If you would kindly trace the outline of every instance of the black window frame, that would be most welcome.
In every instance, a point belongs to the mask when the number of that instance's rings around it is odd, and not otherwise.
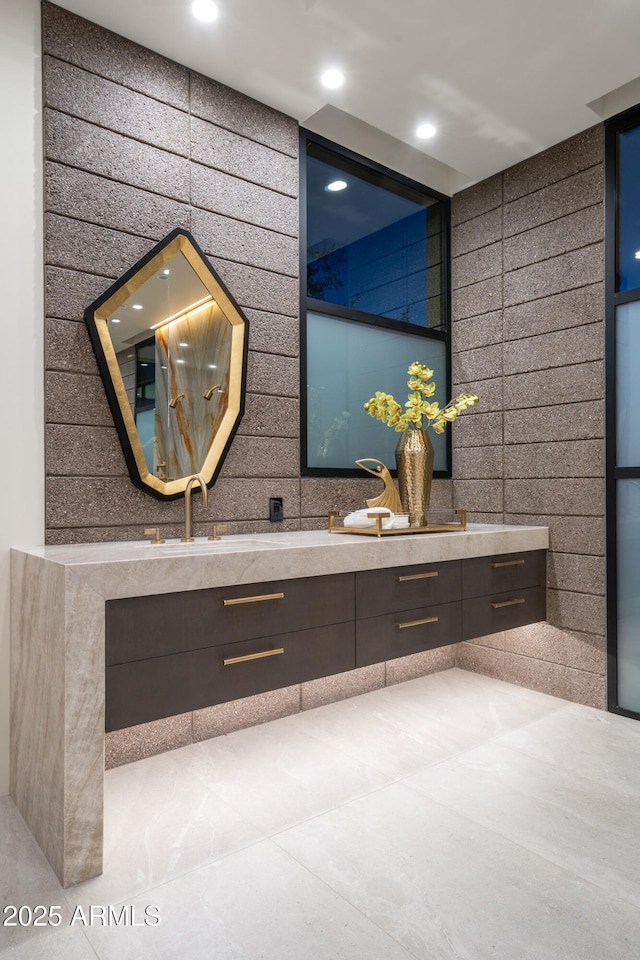
[[[307,313],[315,312],[359,323],[409,334],[445,343],[447,382],[450,391],[452,377],[451,352],[451,198],[429,187],[301,127],[299,143],[300,171],[299,175],[300,283],[300,403],[301,428],[300,433],[300,464],[301,476],[318,477],[363,477],[363,471],[354,464],[353,468],[322,467],[310,467],[307,462],[308,431],[306,337]],[[358,166],[367,180],[382,187],[389,181],[414,193],[419,193],[442,204],[441,252],[442,286],[441,292],[443,325],[439,329],[424,327],[411,323],[390,319],[366,312],[309,297],[307,293],[307,146],[310,142]],[[447,429],[445,438],[447,469],[434,470],[433,477],[439,479],[452,478],[452,456],[451,431]],[[392,474],[396,475],[395,465],[387,464]],[[408,364],[419,358],[409,357]]]
[[[623,304],[640,301],[640,287],[619,291],[618,259],[619,239],[618,205],[619,197],[619,164],[618,135],[640,126],[640,104],[605,121],[605,410],[605,508],[607,679],[607,707],[610,712],[638,720],[640,713],[620,706],[618,700],[618,674],[617,637],[618,621],[617,532],[617,480],[640,478],[640,466],[618,466],[616,437],[617,417],[616,310]]]

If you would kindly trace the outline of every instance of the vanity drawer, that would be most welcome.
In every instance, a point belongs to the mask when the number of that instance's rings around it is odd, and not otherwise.
[[[194,650],[183,653],[110,666],[106,670],[106,728],[107,732],[241,698],[294,684],[353,669],[355,665],[355,647],[353,621],[282,635],[266,640],[253,640]]]
[[[462,560],[462,594],[463,598],[485,596],[495,593],[543,584],[546,582],[546,552],[542,550],[485,557],[470,558]]]
[[[483,597],[465,598],[462,603],[462,639],[468,640],[546,619],[546,589],[544,583],[533,587],[519,588],[506,592]]]
[[[108,665],[145,659],[260,637],[268,637],[324,625],[352,620],[354,607],[354,574],[341,574],[181,592],[108,601],[106,605],[106,661]]]
[[[461,595],[461,566],[459,560],[437,563],[407,566],[360,572],[356,573],[356,618],[369,617],[398,612],[426,606],[430,604],[443,603],[459,599]]]
[[[392,614],[359,620],[356,624],[356,666],[361,667],[461,641],[461,607],[459,601],[417,608]]]

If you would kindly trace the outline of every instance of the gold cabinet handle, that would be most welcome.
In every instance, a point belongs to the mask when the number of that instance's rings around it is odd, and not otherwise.
[[[517,559],[513,560],[498,562],[492,562],[491,567],[495,569],[505,567],[516,566],[525,564],[525,559]]]
[[[232,599],[223,599],[223,605],[227,606],[243,604],[280,599],[284,599],[284,592],[270,594]]]
[[[223,666],[235,664],[269,657],[284,654],[284,647],[252,654],[223,659]]]
[[[435,616],[425,618],[407,622],[399,623],[396,624],[397,629],[403,629],[425,624],[437,622],[439,618]]]
[[[427,572],[410,575],[400,576],[396,577],[397,582],[402,582],[423,579],[438,577],[438,571],[434,571],[430,572]]]
[[[493,609],[496,609],[525,603],[525,598],[518,598],[499,602],[492,602],[491,605]]]

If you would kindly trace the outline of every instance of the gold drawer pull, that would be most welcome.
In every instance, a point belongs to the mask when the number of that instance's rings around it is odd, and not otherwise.
[[[493,609],[503,608],[504,607],[521,604],[525,603],[525,598],[518,598],[499,602],[492,602],[491,605]]]
[[[521,565],[525,565],[525,559],[516,559],[514,560],[498,562],[492,562],[491,567],[495,569],[499,568],[506,567]]]
[[[278,648],[276,649],[270,650],[252,654],[223,659],[223,666],[265,658],[277,655],[284,654],[284,648]]]
[[[402,582],[422,579],[433,578],[438,576],[438,571],[434,571],[432,572],[427,572],[410,575],[400,576],[396,577],[397,582]]]
[[[271,594],[231,599],[227,599],[223,600],[223,605],[226,606],[243,604],[264,601],[282,599],[284,598],[284,592]]]
[[[403,629],[430,623],[437,622],[439,618],[436,616],[426,618],[408,622],[398,623],[396,625],[397,629]]]

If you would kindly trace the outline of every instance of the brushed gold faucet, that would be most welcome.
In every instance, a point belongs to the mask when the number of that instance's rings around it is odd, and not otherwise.
[[[199,484],[202,490],[203,506],[208,507],[208,493],[205,481],[200,474],[195,474],[188,478],[184,493],[185,503],[185,535],[181,540],[182,543],[187,543],[195,541],[192,535],[191,489],[195,484]]]

